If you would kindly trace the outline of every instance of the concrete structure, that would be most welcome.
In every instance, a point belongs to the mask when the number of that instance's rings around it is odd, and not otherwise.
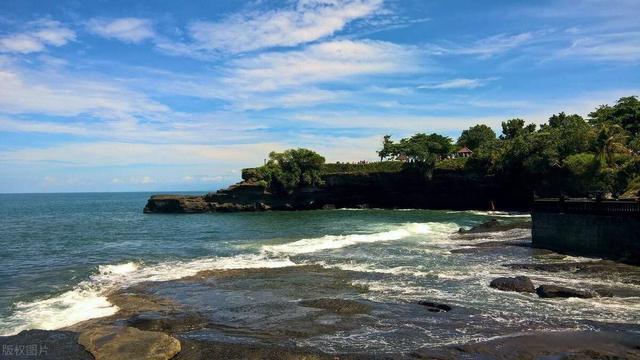
[[[617,259],[631,263],[640,263],[640,203],[635,201],[619,201],[607,200],[599,201],[584,199],[536,199],[533,204],[532,215],[532,241],[534,247],[550,249],[562,253]]]

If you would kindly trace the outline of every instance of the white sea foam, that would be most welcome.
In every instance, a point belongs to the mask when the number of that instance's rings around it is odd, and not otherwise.
[[[145,266],[141,263],[131,262],[99,266],[97,274],[92,275],[89,279],[80,283],[71,290],[50,298],[27,302],[20,302],[16,304],[15,310],[11,317],[4,320],[0,325],[0,335],[12,335],[26,329],[36,328],[41,329],[56,329],[68,326],[88,319],[112,315],[118,311],[117,307],[108,302],[107,294],[114,289],[147,281],[166,281],[194,275],[200,271],[208,269],[273,268],[297,265],[286,258],[269,258],[259,255],[246,254],[230,257],[218,257],[198,259],[190,261],[174,261]]]
[[[418,223],[409,223],[397,228],[386,231],[368,234],[331,235],[327,235],[317,238],[312,238],[302,239],[294,242],[277,245],[267,245],[262,248],[263,252],[268,254],[293,255],[317,252],[317,251],[343,248],[349,246],[360,244],[391,241],[403,239],[412,236],[430,233],[431,229],[430,224]]]
[[[530,218],[531,216],[530,214],[526,213],[513,212],[495,211],[484,211],[468,210],[470,211],[465,211],[466,213],[475,214],[473,215],[492,216],[496,217],[517,218]]]
[[[326,268],[331,268],[349,271],[371,273],[375,273],[397,275],[409,275],[419,277],[430,276],[434,276],[433,272],[429,271],[422,271],[420,267],[405,266],[387,267],[381,267],[383,266],[369,263],[357,263],[353,262],[347,263],[342,263],[328,264],[324,262],[319,262],[318,264]]]

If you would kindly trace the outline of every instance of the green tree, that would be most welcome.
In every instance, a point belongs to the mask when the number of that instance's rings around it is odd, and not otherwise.
[[[625,146],[626,141],[628,137],[625,131],[621,126],[614,124],[605,124],[600,125],[594,142],[595,152],[597,158],[603,166],[609,166],[614,164],[615,154],[628,153],[628,151]]]
[[[576,114],[571,115],[567,115],[563,112],[552,115],[549,119],[548,124],[541,125],[540,132],[545,132],[550,135],[549,146],[555,146],[558,154],[561,159],[573,154],[584,152],[588,150],[593,139],[593,133],[588,123],[580,116]]]
[[[640,134],[640,102],[636,96],[621,97],[613,108],[613,115],[619,125],[632,135],[636,135]]]
[[[391,135],[385,135],[383,138],[382,146],[381,150],[377,151],[378,156],[379,156],[381,161],[385,159],[386,158],[391,157],[395,151],[394,148],[395,144],[394,143],[391,139]]]
[[[468,129],[463,131],[461,135],[457,141],[457,145],[461,147],[465,146],[474,151],[475,151],[481,146],[486,143],[496,141],[496,134],[489,126],[482,124],[477,125],[473,126]]]
[[[502,123],[502,134],[500,138],[508,140],[516,138],[516,137],[525,133],[533,133],[536,128],[536,124],[530,124],[525,126],[525,120],[518,118],[514,118]]]
[[[308,149],[300,148],[298,149],[290,149],[283,152],[271,152],[269,155],[269,161],[264,167],[268,175],[269,187],[274,190],[281,190],[289,192],[297,188],[304,186],[317,186],[322,184],[322,180],[320,176],[322,166],[325,162],[325,158],[317,153]]]
[[[605,124],[614,125],[619,125],[626,131],[633,135],[640,134],[640,102],[637,96],[621,97],[614,106],[606,105],[601,105],[593,112],[589,113],[589,123],[594,126],[601,126]]]

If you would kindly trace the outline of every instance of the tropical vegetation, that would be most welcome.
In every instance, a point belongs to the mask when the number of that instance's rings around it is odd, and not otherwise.
[[[636,96],[622,97],[613,105],[602,105],[589,114],[586,119],[579,115],[561,112],[550,117],[546,123],[539,125],[517,118],[504,121],[501,125],[501,134],[497,135],[491,127],[483,124],[477,124],[463,131],[455,143],[450,137],[435,133],[420,133],[394,141],[390,135],[383,136],[381,149],[377,153],[381,162],[367,162],[343,164],[326,164],[322,156],[308,149],[296,149],[270,154],[269,161],[262,167],[244,170],[243,178],[264,182],[266,186],[276,191],[291,191],[297,187],[321,185],[323,175],[341,173],[393,172],[403,171],[428,178],[436,171],[455,171],[470,177],[481,177],[492,176],[510,183],[520,184],[522,188],[543,195],[556,195],[585,196],[591,193],[608,193],[615,197],[623,194],[634,195],[640,188],[640,102]],[[455,150],[466,147],[473,151],[472,155],[464,158],[456,156]]]

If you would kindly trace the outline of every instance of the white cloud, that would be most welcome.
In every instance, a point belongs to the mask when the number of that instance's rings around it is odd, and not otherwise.
[[[91,19],[87,24],[90,31],[100,36],[111,39],[115,39],[126,42],[133,43],[138,43],[147,39],[153,38],[155,35],[151,21],[144,19],[129,17],[124,18],[110,19],[97,18],[99,19]]]
[[[283,149],[282,145],[274,143],[268,143],[221,145],[160,144],[129,143],[121,142],[95,142],[93,143],[72,143],[43,148],[28,148],[0,151],[0,162],[19,163],[38,162],[36,163],[50,162],[72,166],[123,166],[143,164],[147,166],[157,165],[161,166],[178,165],[182,166],[191,165],[209,165],[225,163],[230,164],[258,164],[270,151]]]
[[[24,72],[17,69],[0,68],[0,111],[8,113],[41,113],[68,116],[87,114],[110,117],[137,114],[145,114],[168,111],[166,106],[149,99],[144,95],[126,89],[113,83],[96,80],[88,80],[71,76],[66,76],[58,72],[54,73]]]
[[[236,53],[274,47],[289,47],[314,41],[332,35],[343,28],[351,21],[369,16],[380,10],[383,4],[383,0],[299,0],[293,8],[260,12],[243,12],[232,15],[218,22],[194,22],[189,28],[192,36],[196,42],[195,47],[202,50],[222,51]]]
[[[59,22],[50,20],[43,20],[39,21],[28,23],[28,29],[22,32],[0,36],[0,52],[15,53],[21,53],[25,54],[30,53],[44,51],[47,46],[53,46],[57,47],[62,46],[75,39],[75,33],[67,27],[62,26]]]
[[[424,89],[473,89],[484,86],[493,79],[480,79],[460,78],[445,81],[438,83],[421,85],[417,88]]]
[[[581,59],[589,59],[597,61],[609,61],[636,62],[640,61],[640,31],[604,34],[598,34],[581,36],[571,42],[571,46],[560,51],[559,55],[565,57],[575,57]]]
[[[497,55],[533,42],[546,33],[546,31],[538,32],[527,32],[515,34],[499,34],[478,40],[470,44],[449,44],[442,46],[430,46],[430,52],[437,55],[453,54],[464,55],[470,55],[477,56],[481,58],[488,58]]]
[[[256,91],[272,91],[283,87],[334,81],[342,81],[355,77],[365,75],[395,74],[420,71],[417,61],[416,50],[412,48],[381,41],[365,40],[359,41],[341,40],[315,44],[298,51],[264,53],[254,57],[241,58],[232,62],[228,75],[223,81],[228,85],[247,90]]]

